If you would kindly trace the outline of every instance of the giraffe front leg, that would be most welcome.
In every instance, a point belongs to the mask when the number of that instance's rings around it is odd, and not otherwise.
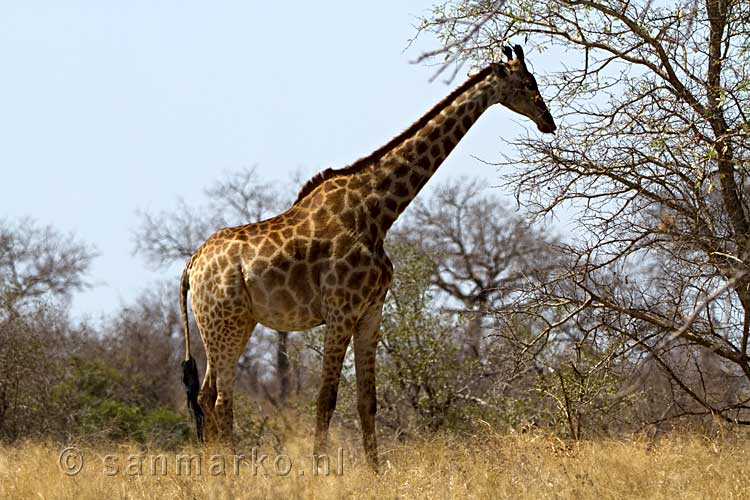
[[[354,335],[354,343],[355,365],[357,384],[357,403],[363,436],[363,443],[368,464],[377,472],[379,467],[375,426],[375,418],[377,410],[376,385],[376,352],[382,313],[382,305],[378,304],[377,307],[373,307],[363,319]]]
[[[327,445],[328,431],[331,417],[336,406],[338,388],[343,361],[351,338],[351,331],[347,331],[342,325],[329,324],[326,329],[324,347],[324,356],[320,388],[317,403],[314,453],[315,457],[327,451]]]

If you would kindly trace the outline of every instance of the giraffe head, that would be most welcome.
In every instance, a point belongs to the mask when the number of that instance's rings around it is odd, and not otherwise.
[[[519,45],[515,45],[512,50],[509,46],[504,47],[503,51],[508,59],[506,63],[497,63],[493,64],[494,73],[504,81],[504,88],[499,97],[499,102],[513,111],[527,117],[533,121],[542,133],[554,133],[557,127],[540,93],[534,76],[529,72],[525,63],[523,50]],[[514,52],[517,57],[513,58]]]

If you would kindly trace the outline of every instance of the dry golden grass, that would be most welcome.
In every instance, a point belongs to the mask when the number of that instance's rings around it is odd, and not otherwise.
[[[150,461],[159,451],[142,450],[134,446],[81,447],[85,462],[81,472],[73,476],[64,475],[59,462],[60,447],[51,444],[29,443],[12,447],[0,447],[0,497],[18,499],[95,499],[186,498],[209,499],[258,498],[484,498],[582,499],[625,498],[651,499],[698,498],[750,499],[750,481],[747,477],[747,467],[750,462],[750,443],[740,440],[711,440],[693,436],[670,437],[651,444],[645,440],[619,441],[565,442],[547,435],[487,435],[462,439],[445,437],[394,446],[382,446],[383,461],[381,475],[375,476],[362,464],[350,459],[350,446],[361,455],[358,444],[342,441],[344,458],[343,475],[313,476],[309,457],[310,437],[295,437],[284,451],[294,460],[289,475],[279,476],[273,466],[273,449],[260,449],[258,459],[264,453],[270,457],[264,462],[270,475],[253,474],[249,462],[241,465],[237,476],[231,458],[227,458],[226,475],[216,475],[220,462],[205,452],[200,475],[177,474],[174,462],[178,453],[199,453],[189,449],[176,452],[161,452],[167,459],[167,475],[151,474]],[[142,471],[127,463],[140,453],[144,457]],[[279,462],[281,470],[287,466],[287,462]]]

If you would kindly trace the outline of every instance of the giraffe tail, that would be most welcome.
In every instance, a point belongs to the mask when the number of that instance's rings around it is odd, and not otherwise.
[[[204,414],[198,401],[198,397],[200,386],[198,370],[196,361],[190,354],[190,349],[189,328],[187,310],[187,296],[189,288],[189,270],[192,258],[186,266],[182,274],[180,284],[180,304],[183,327],[185,338],[185,359],[181,364],[183,374],[182,379],[186,390],[188,407],[192,412],[195,420],[198,439],[203,441],[203,434]]]

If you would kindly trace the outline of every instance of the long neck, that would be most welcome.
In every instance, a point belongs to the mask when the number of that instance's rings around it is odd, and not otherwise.
[[[451,96],[425,115],[431,118],[423,124],[424,118],[416,123],[415,133],[410,134],[387,151],[382,157],[367,168],[354,175],[359,176],[370,189],[364,200],[370,221],[379,227],[379,237],[384,238],[386,232],[419,192],[470,128],[487,108],[500,100],[500,96],[504,91],[503,80],[490,73],[461,92]]]

